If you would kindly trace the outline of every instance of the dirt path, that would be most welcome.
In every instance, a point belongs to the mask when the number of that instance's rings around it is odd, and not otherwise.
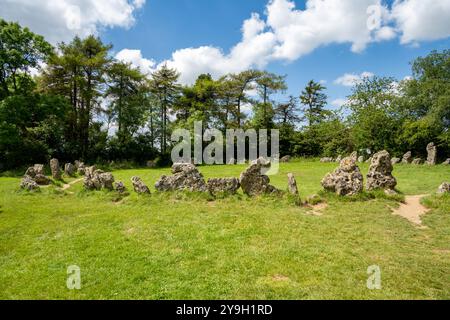
[[[62,188],[60,189],[64,191],[68,189],[73,185],[84,180],[82,179],[84,178],[80,178],[80,179],[75,180],[67,184],[64,184]]]
[[[414,196],[405,196],[405,203],[402,203],[398,209],[393,209],[393,214],[401,216],[407,219],[411,222],[418,226],[422,226],[421,216],[427,213],[430,210],[423,206],[419,201],[428,195],[416,195]]]
[[[324,202],[314,205],[308,205],[307,207],[311,209],[312,210],[308,211],[308,214],[317,216],[321,216],[323,215],[323,211],[327,208],[328,208],[328,204]]]

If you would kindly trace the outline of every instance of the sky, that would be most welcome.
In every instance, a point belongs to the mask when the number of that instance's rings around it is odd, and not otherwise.
[[[190,85],[200,73],[211,73],[215,78],[230,72],[239,72],[249,68],[263,69],[286,76],[289,89],[278,99],[287,99],[288,95],[299,96],[301,91],[309,80],[321,81],[327,89],[330,110],[343,104],[353,85],[366,76],[391,76],[399,80],[411,76],[411,61],[434,50],[450,49],[450,0],[243,0],[0,0],[0,17],[6,20],[18,22],[35,32],[43,35],[53,44],[69,40],[76,35],[97,34],[104,42],[113,44],[113,55],[138,67],[145,73],[150,73],[165,63],[181,72],[180,82]]]

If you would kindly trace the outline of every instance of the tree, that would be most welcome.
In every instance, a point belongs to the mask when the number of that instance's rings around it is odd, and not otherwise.
[[[393,78],[383,78],[375,77],[371,78],[365,78],[352,89],[352,93],[348,98],[348,102],[347,106],[352,113],[349,118],[356,149],[370,149],[373,153],[384,149],[392,152],[396,150],[396,145],[395,138],[398,133],[398,129],[401,125],[401,119],[399,113],[397,95],[395,90],[396,84]]]
[[[290,96],[288,102],[278,104],[278,105],[275,110],[275,119],[282,125],[289,125],[293,127],[295,126],[295,124],[301,121],[301,117],[297,114],[298,102],[297,98],[293,96]]]
[[[403,118],[402,133],[398,136],[397,143],[403,147],[403,150],[409,150],[413,151],[417,154],[424,154],[425,147],[430,141],[434,141],[439,147],[441,155],[450,152],[450,67],[450,50],[447,49],[441,52],[433,51],[428,56],[419,58],[414,61],[412,67],[414,78],[409,80],[403,81],[400,86],[401,97],[400,106]]]
[[[105,96],[109,102],[109,115],[111,119],[117,123],[117,135],[120,141],[130,138],[144,125],[145,97],[145,77],[138,69],[132,68],[130,64],[119,62],[113,62],[108,70],[108,88],[106,91]]]
[[[168,124],[169,120],[168,115],[174,105],[180,90],[180,87],[177,83],[180,74],[174,69],[169,68],[167,65],[163,65],[160,69],[153,73],[150,85],[151,90],[157,98],[160,106],[161,114],[161,122],[162,126],[161,131],[161,153],[166,154],[167,148]]]
[[[242,72],[238,74],[233,74],[229,75],[230,86],[234,96],[235,104],[236,108],[234,112],[237,127],[241,128],[242,124],[243,116],[241,112],[241,108],[243,103],[248,102],[247,91],[254,89],[254,82],[261,76],[261,72],[256,70],[248,70]]]
[[[262,99],[262,103],[259,105],[262,110],[262,121],[265,126],[265,128],[269,129],[273,120],[274,111],[273,110],[273,106],[270,100],[270,95],[277,93],[277,92],[286,90],[287,86],[285,82],[285,76],[281,76],[264,71],[261,72],[256,80],[256,84],[258,93]]]
[[[72,145],[73,157],[79,157],[86,158],[88,150],[89,140],[89,128],[93,115],[101,109],[100,104],[104,89],[106,71],[111,60],[108,56],[111,45],[104,45],[100,39],[93,36],[82,39],[76,36],[70,44],[61,43],[58,47],[61,54],[52,56],[43,75],[42,84],[44,91],[53,94],[64,96],[69,100],[72,107],[68,128],[67,137]]]
[[[326,117],[327,113],[324,109],[327,103],[327,96],[323,92],[326,88],[319,83],[317,83],[313,80],[311,80],[302,92],[300,98],[301,102],[305,107],[304,112],[308,121],[308,126],[311,128],[314,124],[319,123]]]
[[[22,28],[18,23],[8,23],[0,18],[0,101],[9,96],[14,94],[23,93],[25,94],[31,91],[33,86],[29,72],[31,68],[38,68],[40,63],[46,61],[53,51],[52,45],[45,41],[43,37],[32,32],[27,28]]]

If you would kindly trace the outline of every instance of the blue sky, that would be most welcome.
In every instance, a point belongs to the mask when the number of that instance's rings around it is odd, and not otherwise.
[[[400,80],[411,75],[410,62],[416,58],[428,54],[432,49],[441,50],[450,48],[450,0],[238,0],[69,0],[58,2],[50,0],[0,0],[0,16],[8,20],[16,21],[43,35],[54,44],[63,41],[70,41],[74,35],[86,36],[93,33],[98,35],[106,42],[113,44],[116,57],[132,63],[149,73],[165,63],[180,70],[182,83],[190,83],[201,73],[208,72],[217,77],[229,72],[238,72],[248,68],[259,68],[287,76],[288,90],[285,94],[298,96],[301,90],[309,80],[324,81],[331,106],[339,105],[350,92],[350,85],[364,75],[392,76]],[[376,16],[375,24],[369,28],[368,21]]]
[[[144,57],[161,61],[169,58],[174,51],[181,48],[208,46],[220,47],[226,52],[241,40],[241,34],[242,22],[254,12],[264,16],[267,0],[236,1],[224,0],[182,0],[174,1],[152,0],[147,2],[136,16],[136,24],[129,30],[115,28],[108,30],[102,34],[102,38],[114,45],[115,50],[119,51],[125,48],[131,48],[140,49]],[[398,79],[411,75],[410,61],[419,56],[424,56],[434,49],[441,50],[449,48],[449,38],[436,41],[425,41],[418,44],[401,45],[398,39],[393,39],[385,42],[369,44],[367,48],[361,52],[355,53],[350,50],[351,44],[331,44],[320,47],[294,61],[277,61],[269,63],[265,69],[280,74],[286,74],[289,89],[286,95],[292,94],[298,96],[300,91],[310,79],[325,80],[330,102],[342,98],[349,94],[351,88],[333,82],[345,73],[358,74],[369,72],[381,76],[392,76]],[[304,9],[305,1],[296,0],[296,9]]]

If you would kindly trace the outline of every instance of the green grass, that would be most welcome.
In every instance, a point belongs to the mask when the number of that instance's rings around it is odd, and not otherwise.
[[[296,175],[302,198],[319,193],[328,204],[322,216],[312,216],[309,208],[296,206],[289,198],[264,197],[253,199],[240,195],[215,200],[208,196],[182,193],[160,194],[154,192],[153,185],[160,175],[170,173],[168,169],[123,170],[114,172],[116,180],[123,180],[131,190],[130,177],[138,174],[152,189],[152,196],[138,196],[134,192],[122,199],[114,192],[84,192],[80,182],[63,193],[53,186],[36,193],[20,192],[18,188],[20,179],[15,177],[0,177],[0,299],[450,299],[450,197],[433,195],[423,201],[432,210],[423,219],[426,229],[419,229],[403,218],[392,215],[389,208],[397,206],[399,198],[390,199],[378,193],[365,194],[350,201],[320,192],[320,181],[325,174],[335,168],[337,164],[325,164],[309,161],[297,161],[282,165],[279,175],[270,178],[275,186],[286,190],[288,171]],[[398,165],[393,173],[399,180],[398,190],[404,194],[433,194],[442,182],[450,179],[450,170],[443,166],[431,167]],[[206,177],[238,176],[245,166],[212,166],[199,168]],[[66,286],[67,268],[70,264],[81,267],[82,290],[68,290]],[[367,290],[367,268],[372,265],[380,266],[382,274],[382,290]],[[362,172],[367,172],[367,165],[361,165]]]

